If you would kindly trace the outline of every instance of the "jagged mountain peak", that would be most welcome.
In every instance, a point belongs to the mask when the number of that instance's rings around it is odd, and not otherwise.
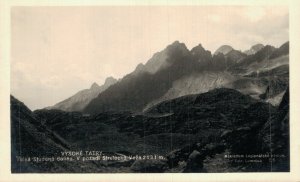
[[[144,71],[145,65],[143,63],[139,63],[136,67],[133,73],[138,73]]]
[[[263,44],[259,43],[260,44],[256,44],[251,47],[251,49],[258,51],[259,50],[263,48],[265,46]]]
[[[117,83],[117,79],[113,78],[115,77],[109,76],[111,77],[107,77],[105,81],[104,85],[110,85],[115,83],[116,81]]]
[[[198,44],[198,45],[191,49],[191,51],[196,50],[205,50],[201,43]]]
[[[90,89],[96,89],[100,87],[95,81],[91,86]]]
[[[201,45],[203,44],[198,44],[198,45],[192,48],[191,51],[192,54],[205,53],[209,52],[210,54],[210,51],[209,50],[205,50],[205,48]]]
[[[264,48],[264,45],[259,43],[260,44],[256,44],[252,46],[251,47],[249,50],[244,51],[244,53],[248,55],[252,55]]]
[[[195,57],[198,61],[203,62],[210,62],[212,58],[212,55],[210,51],[209,50],[205,50],[201,44],[198,44],[198,45],[191,49],[191,51],[190,51],[193,57]]]
[[[267,45],[265,46],[260,50],[256,53],[261,52],[267,51],[266,52],[274,51],[276,48],[274,46],[270,45]]]
[[[189,51],[185,44],[178,41],[174,41],[173,43],[169,45],[163,50],[159,52],[154,53],[152,57],[147,61],[145,65],[141,64],[139,64],[136,68],[134,72],[136,74],[142,72],[147,72],[153,74],[160,70],[165,68],[169,66],[174,59],[173,58],[181,55],[185,55],[189,54]]]
[[[224,54],[225,55],[234,49],[229,45],[223,45],[217,49],[214,54],[215,55],[216,55],[220,53]]]
[[[189,51],[185,44],[178,41],[174,41],[173,43],[167,46],[166,51],[170,54],[171,54],[175,51],[185,52],[189,52]]]
[[[185,46],[185,44],[177,40],[175,41],[171,44],[168,46]]]

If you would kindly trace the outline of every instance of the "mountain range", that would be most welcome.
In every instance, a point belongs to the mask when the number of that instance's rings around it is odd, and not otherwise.
[[[122,78],[118,83],[112,85],[89,102],[82,112],[91,114],[95,114],[106,111],[120,111],[124,110],[136,112],[140,112],[162,101],[167,100],[186,95],[206,92],[215,88],[232,88],[257,98],[266,92],[268,87],[273,91],[266,100],[273,99],[273,97],[283,93],[288,84],[288,42],[277,49],[269,45],[265,46],[253,54],[247,55],[239,51],[233,49],[227,52],[225,55],[221,52],[212,55],[210,51],[204,49],[200,44],[189,51],[183,43],[176,41],[161,52],[156,53],[146,64],[137,66],[136,70]],[[272,102],[272,104],[280,104],[277,102]]]
[[[270,45],[258,44],[243,52],[234,49],[228,45],[222,46],[213,53],[205,48],[200,44],[190,50],[182,43],[175,41],[163,50],[154,54],[146,63],[137,65],[136,69],[119,80],[109,77],[101,87],[95,83],[88,89],[82,90],[67,99],[47,108],[31,111],[20,101],[11,95],[12,168],[12,172],[256,172],[289,171],[289,41],[277,48]],[[159,160],[131,160],[86,162],[78,161],[69,162],[23,163],[17,160],[17,156],[54,156],[69,150],[101,150],[105,155],[114,156],[154,154],[165,156]],[[226,154],[264,154],[273,152],[282,156],[278,159],[273,157],[261,159],[259,163],[239,162],[223,159]]]
[[[256,44],[246,51],[242,52],[234,49],[228,45],[223,45],[212,54],[200,44],[190,50],[182,43],[176,41],[163,50],[155,54],[149,59],[145,65],[139,64],[134,71],[118,81],[112,77],[108,78],[102,86],[94,84],[88,89],[80,91],[73,96],[45,109],[59,109],[65,111],[78,111],[90,114],[95,114],[107,111],[119,111],[124,110],[136,112],[141,112],[158,103],[167,100],[186,95],[206,92],[215,88],[230,88],[235,89],[253,97],[263,99],[274,105],[278,105],[281,97],[288,84],[289,54],[289,49],[288,42],[277,48],[268,45]],[[267,98],[263,96],[266,91],[271,92]]]

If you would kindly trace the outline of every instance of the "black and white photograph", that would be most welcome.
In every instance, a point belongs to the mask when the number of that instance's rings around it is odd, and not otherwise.
[[[11,7],[10,109],[11,143],[11,173],[229,173],[252,172],[290,172],[290,141],[289,56],[289,6],[208,6],[95,6]]]
[[[300,182],[300,143],[299,139],[300,127],[299,121],[300,107],[299,87],[300,33],[300,2],[294,0],[108,0],[0,0],[0,182],[34,181],[81,182],[140,181],[151,182],[162,181],[179,182],[183,181],[196,182],[200,181],[215,182],[224,181],[296,182]]]

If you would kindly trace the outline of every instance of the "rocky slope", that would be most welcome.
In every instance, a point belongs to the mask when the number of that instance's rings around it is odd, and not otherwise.
[[[70,172],[79,171],[80,169],[79,165],[74,165],[71,161],[70,163],[64,162],[42,162],[34,161],[33,157],[42,159],[43,158],[50,158],[54,156],[59,156],[61,151],[71,150],[69,143],[61,137],[56,133],[48,128],[43,122],[22,103],[12,96],[11,97],[11,160],[11,169],[13,173],[26,172],[61,172],[66,170]],[[97,169],[93,164],[85,163],[86,164],[81,163],[82,166],[86,166],[88,170],[89,169]],[[23,160],[32,157],[30,162],[21,161],[19,157]]]
[[[266,140],[267,136],[265,131],[268,130],[269,122],[278,117],[276,111],[283,106],[277,108],[265,103],[254,99],[235,90],[222,88],[213,90],[202,94],[197,94],[185,96],[162,102],[148,109],[145,113],[138,115],[128,112],[106,112],[93,116],[85,117],[79,113],[76,117],[71,113],[61,111],[49,110],[41,110],[35,112],[36,116],[45,122],[45,124],[49,129],[65,139],[68,143],[72,143],[71,147],[79,149],[94,150],[100,149],[104,152],[108,153],[128,155],[137,155],[156,154],[165,157],[160,160],[150,160],[119,162],[109,163],[109,170],[113,171],[122,168],[123,172],[207,172],[270,171],[270,163],[264,160],[257,165],[254,163],[237,163],[223,158],[227,154],[238,154],[242,153],[253,154],[258,154],[267,152],[270,141]],[[277,141],[286,142],[287,138],[281,136],[276,132]],[[272,127],[281,128],[281,122],[275,122]],[[285,167],[279,169],[272,168],[272,171],[289,170]],[[288,102],[285,98],[281,103]],[[283,161],[288,161],[285,157]],[[275,146],[287,147],[281,145]],[[262,144],[257,145],[258,142]]]
[[[163,101],[172,99],[187,95],[194,94],[203,93],[216,88],[220,88],[224,87],[235,80],[236,78],[230,74],[224,71],[220,72],[208,71],[204,71],[200,73],[196,73],[185,76],[173,82],[171,88],[161,97],[149,103],[144,109],[145,110]]]
[[[288,42],[277,48],[267,45],[256,53],[252,55],[246,57],[239,62],[228,69],[232,74],[239,78],[235,81],[226,86],[233,88],[242,92],[249,95],[253,96],[254,98],[261,99],[274,105],[278,105],[279,104],[284,91],[286,90],[289,84],[289,57]]]

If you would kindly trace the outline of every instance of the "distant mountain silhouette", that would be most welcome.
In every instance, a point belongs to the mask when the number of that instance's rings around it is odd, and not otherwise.
[[[255,44],[257,45],[253,45],[249,50],[244,51],[245,54],[248,55],[253,55],[254,54],[263,48],[265,46],[262,44]]]
[[[223,45],[217,49],[214,54],[215,55],[219,54],[220,53],[224,54],[225,55],[231,51],[234,50],[231,46],[227,45]]]
[[[87,89],[80,91],[74,95],[69,98],[58,103],[53,106],[45,108],[48,109],[57,109],[65,111],[80,111],[84,109],[92,99],[96,98],[99,94],[100,93],[104,91],[109,87],[117,82],[117,80],[112,77],[108,77],[105,81],[105,83],[101,86],[100,87],[97,83],[93,83],[89,90]]]

